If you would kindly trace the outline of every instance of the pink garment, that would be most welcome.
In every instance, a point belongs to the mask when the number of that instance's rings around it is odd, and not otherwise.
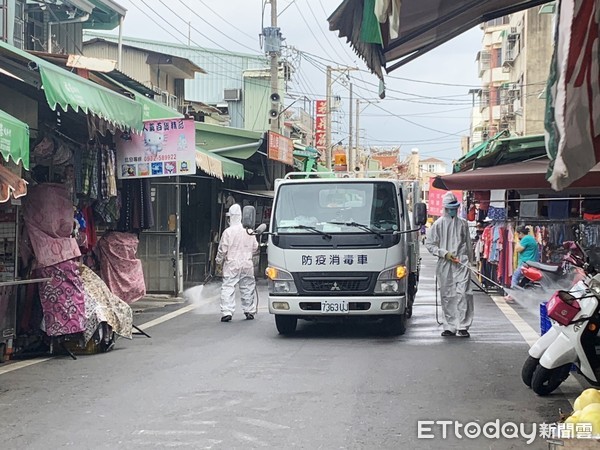
[[[127,303],[130,304],[143,298],[146,292],[142,263],[136,256],[139,241],[136,235],[129,233],[119,232],[114,231],[106,234],[98,241],[96,253],[100,262],[101,276],[104,281],[108,286],[111,292]]]
[[[48,336],[59,336],[83,332],[86,328],[85,305],[85,297],[83,285],[79,272],[77,261],[70,260],[38,269],[37,276],[41,278],[51,278],[51,280],[41,283],[39,289],[39,294],[44,317],[43,328]]]
[[[25,224],[29,241],[35,257],[37,267],[44,267],[53,265],[81,256],[77,242],[71,236],[74,225],[74,212],[68,190],[62,185],[58,184],[44,183],[31,188],[27,196],[23,198],[23,211]]]

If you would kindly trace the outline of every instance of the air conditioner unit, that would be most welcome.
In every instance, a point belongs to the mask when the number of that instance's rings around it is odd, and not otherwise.
[[[241,89],[224,89],[223,98],[224,101],[240,101],[241,99],[242,94]]]

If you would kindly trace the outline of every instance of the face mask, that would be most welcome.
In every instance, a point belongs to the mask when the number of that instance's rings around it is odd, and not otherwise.
[[[446,209],[447,212],[450,217],[453,218],[457,216],[458,209]]]

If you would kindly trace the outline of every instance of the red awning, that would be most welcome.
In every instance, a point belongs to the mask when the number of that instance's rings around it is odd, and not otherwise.
[[[551,189],[550,183],[546,179],[549,161],[547,158],[523,162],[483,168],[436,177],[433,183],[434,187],[447,190],[481,190],[504,189]],[[600,163],[587,174],[572,184],[569,188],[595,188],[600,187]]]

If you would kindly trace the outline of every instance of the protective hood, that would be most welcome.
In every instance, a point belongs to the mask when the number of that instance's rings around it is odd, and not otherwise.
[[[453,208],[459,208],[460,204],[455,195],[452,192],[448,192],[443,196],[442,201],[443,207],[446,208],[452,209]]]
[[[229,208],[228,215],[230,218],[230,226],[242,224],[241,223],[241,208],[239,204],[234,204]]]

